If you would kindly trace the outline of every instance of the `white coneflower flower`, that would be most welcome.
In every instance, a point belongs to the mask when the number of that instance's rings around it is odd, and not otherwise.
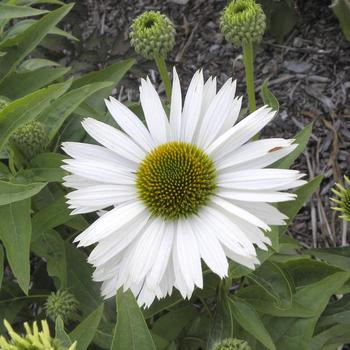
[[[112,297],[118,288],[131,289],[138,298],[139,304],[149,306],[156,297],[161,298],[172,292],[173,287],[177,288],[184,297],[190,297],[195,287],[203,288],[201,259],[215,273],[222,278],[228,275],[228,258],[252,269],[258,264],[255,246],[266,250],[270,240],[263,232],[271,230],[269,225],[283,225],[286,217],[269,203],[293,200],[296,195],[282,191],[305,184],[299,171],[292,170],[270,169],[265,168],[294,150],[293,140],[273,139],[250,141],[275,115],[269,107],[263,107],[236,124],[241,106],[241,98],[235,98],[236,82],[229,79],[220,90],[216,93],[216,79],[211,78],[204,84],[202,71],[197,72],[191,81],[182,109],[182,100],[179,80],[175,69],[169,121],[164,110],[159,96],[149,80],[141,80],[140,97],[146,121],[147,128],[134,113],[112,97],[105,102],[110,112],[122,131],[89,117],[82,122],[86,132],[102,146],[69,142],[63,144],[64,151],[73,158],[65,161],[63,168],[73,174],[65,177],[65,185],[76,190],[67,195],[69,204],[75,214],[111,208],[76,238],[80,246],[96,245],[89,257],[89,262],[95,266],[94,280],[103,281],[102,294],[106,297]]]

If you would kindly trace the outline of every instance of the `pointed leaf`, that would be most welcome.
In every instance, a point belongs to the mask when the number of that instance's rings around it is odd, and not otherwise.
[[[29,198],[25,200],[5,205],[0,207],[0,238],[5,248],[8,261],[14,275],[17,279],[19,285],[26,295],[28,292],[30,277],[30,262],[29,258],[31,234],[30,205],[31,203]]]
[[[120,289],[117,294],[116,300],[117,304],[117,323],[114,332],[111,350],[156,350],[156,348],[141,311],[131,291],[129,290],[125,293]]]

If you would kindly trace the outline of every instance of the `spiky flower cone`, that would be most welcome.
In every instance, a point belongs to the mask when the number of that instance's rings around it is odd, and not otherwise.
[[[346,176],[344,176],[344,179],[347,185],[346,187],[342,186],[343,185],[337,184],[336,183],[335,188],[332,189],[332,192],[338,196],[338,198],[331,198],[332,201],[337,204],[337,207],[332,207],[332,209],[340,212],[340,218],[346,221],[350,221],[350,179]]]
[[[147,11],[135,19],[131,26],[131,44],[134,48],[136,52],[145,58],[150,60],[154,59],[158,56],[165,58],[167,55],[173,48],[175,44],[175,32],[174,25],[168,17],[156,11]]]
[[[252,350],[246,341],[234,338],[230,338],[225,340],[214,348],[213,350]]]
[[[47,132],[45,126],[41,123],[36,121],[32,121],[17,129],[12,135],[10,139],[10,144],[14,145],[25,157],[29,160],[33,158],[44,151],[48,144],[48,137]]]
[[[50,332],[48,325],[46,321],[41,321],[41,326],[42,330],[39,329],[37,322],[34,322],[32,327],[32,329],[26,321],[24,324],[24,328],[26,333],[22,336],[15,332],[11,325],[4,319],[4,324],[10,337],[10,340],[6,340],[5,336],[0,336],[0,350],[66,350],[68,348],[62,346],[58,340],[51,337]],[[76,350],[76,341],[68,349],[68,350]]]
[[[261,5],[257,4],[254,0],[233,0],[224,10],[221,16],[220,23],[220,28],[227,41],[238,47],[242,47],[244,42],[260,42],[265,31],[266,27],[266,17],[262,9]]]
[[[65,323],[69,321],[77,310],[79,304],[77,300],[74,295],[69,292],[65,290],[60,290],[55,293],[51,293],[47,300],[45,304],[46,315],[54,322],[59,315]]]

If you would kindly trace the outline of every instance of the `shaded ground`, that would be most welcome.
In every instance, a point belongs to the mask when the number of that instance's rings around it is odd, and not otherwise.
[[[290,229],[291,234],[308,246],[321,246],[344,245],[348,242],[346,235],[346,229],[329,208],[330,189],[336,181],[341,181],[341,174],[349,173],[350,149],[350,110],[349,99],[350,77],[350,44],[344,40],[336,20],[328,7],[330,1],[320,0],[300,1],[298,8],[298,24],[281,45],[267,33],[256,57],[257,90],[265,79],[269,78],[269,86],[278,99],[281,105],[279,117],[264,131],[264,135],[269,136],[290,138],[310,122],[315,122],[312,138],[303,156],[296,162],[295,167],[305,172],[311,177],[321,174],[325,177],[320,190],[301,212]],[[133,18],[145,10],[154,9],[164,12],[174,21],[177,31],[177,45],[168,62],[176,66],[184,86],[188,85],[189,81],[195,70],[203,66],[205,76],[216,75],[220,85],[229,77],[233,75],[238,81],[238,94],[244,94],[244,73],[240,51],[226,43],[218,28],[220,12],[226,4],[226,0],[190,0],[186,6],[162,0],[91,0],[78,2],[67,24],[67,28],[82,39],[78,45],[70,47],[62,60],[72,65],[77,72],[95,69],[114,61],[135,55],[129,45],[128,36],[128,28]],[[138,100],[138,77],[149,74],[159,86],[159,79],[152,62],[147,62],[138,58],[139,64],[134,67],[115,94],[122,100]]]

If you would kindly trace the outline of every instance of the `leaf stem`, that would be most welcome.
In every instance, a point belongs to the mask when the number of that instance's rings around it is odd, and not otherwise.
[[[10,299],[0,300],[0,304],[11,302],[23,300],[37,298],[47,298],[50,296],[48,295],[27,295],[29,296],[24,296],[12,298]]]
[[[162,80],[164,84],[166,95],[169,101],[170,101],[171,97],[171,84],[168,71],[166,65],[166,63],[164,57],[158,55],[155,59],[156,64]]]
[[[254,61],[253,45],[252,41],[244,41],[243,44],[243,58],[245,69],[246,84],[247,92],[248,97],[249,109],[251,113],[255,111],[256,109],[255,91],[254,84],[254,72],[253,59]]]

